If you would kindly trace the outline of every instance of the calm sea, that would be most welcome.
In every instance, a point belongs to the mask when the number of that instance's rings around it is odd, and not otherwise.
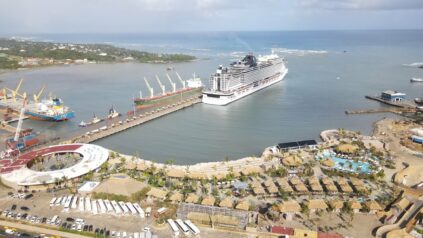
[[[157,161],[173,160],[178,164],[223,160],[227,156],[231,159],[260,154],[265,147],[281,142],[308,139],[318,139],[320,130],[332,128],[347,128],[367,134],[371,132],[373,122],[389,115],[381,114],[351,116],[345,115],[344,110],[384,107],[379,103],[366,100],[364,95],[375,95],[388,88],[406,93],[408,98],[423,97],[423,84],[409,82],[410,77],[423,77],[423,70],[405,65],[423,61],[423,31],[411,31],[309,31],[287,32],[236,32],[169,34],[87,35],[40,35],[32,36],[36,40],[84,43],[107,43],[130,48],[158,52],[195,54],[200,60],[195,62],[172,64],[183,78],[189,78],[193,72],[200,75],[206,85],[210,75],[219,64],[226,64],[248,52],[259,54],[270,53],[272,49],[287,59],[289,72],[284,81],[224,107],[205,105],[198,105],[102,140],[95,143],[128,154],[137,154],[146,159]],[[61,123],[25,121],[24,126],[34,128],[50,136],[59,136],[75,133],[81,120],[89,121],[93,114],[104,116],[112,105],[123,114],[132,108],[132,98],[139,95],[139,91],[147,95],[146,87],[142,79],[145,75],[158,93],[159,88],[154,79],[155,73],[163,78],[163,82],[168,83],[165,77],[167,65],[158,65],[130,63],[54,67],[14,72],[0,75],[2,86],[14,87],[20,77],[26,79],[22,88],[28,92],[35,92],[45,84],[49,92],[59,96],[76,112],[76,118],[68,122]]]

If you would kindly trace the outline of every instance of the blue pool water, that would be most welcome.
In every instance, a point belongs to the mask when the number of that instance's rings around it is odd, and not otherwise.
[[[351,169],[356,172],[361,173],[369,173],[370,171],[370,164],[365,162],[358,161],[358,162],[351,160],[340,158],[333,156],[332,158],[335,163],[335,168],[338,169],[344,169],[348,170]],[[352,164],[352,167],[350,167],[350,164]],[[362,169],[357,169],[360,168]]]

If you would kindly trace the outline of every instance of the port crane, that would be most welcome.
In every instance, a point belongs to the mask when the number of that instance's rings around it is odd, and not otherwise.
[[[162,90],[162,95],[165,95],[166,93],[165,89],[165,85],[162,84],[158,76],[159,75],[155,75],[158,83],[160,87]]]
[[[175,91],[176,93],[176,83],[174,83],[169,75],[170,74],[166,74],[167,77],[172,87],[174,93]]]
[[[177,76],[183,87],[184,90],[186,87],[186,82],[183,80],[182,79],[178,73],[179,72],[175,72]]]
[[[19,92],[19,90],[22,84],[23,80],[24,79],[21,79],[18,84],[15,90],[7,88],[4,88],[7,90],[11,92],[12,93],[12,97],[14,101],[15,103],[16,101],[16,96],[19,95],[20,95]]]
[[[18,122],[16,129],[15,136],[14,135],[14,140],[16,143],[19,139],[20,134],[22,127],[23,120],[24,118],[26,102],[26,99],[24,99],[23,105],[20,111],[20,114]]]
[[[150,94],[151,99],[154,95],[154,90],[150,85],[145,76],[144,79],[144,80],[148,88],[150,93]]]

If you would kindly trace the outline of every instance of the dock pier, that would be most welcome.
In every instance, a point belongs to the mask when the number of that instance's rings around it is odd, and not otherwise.
[[[131,128],[153,120],[164,116],[169,114],[192,106],[202,101],[200,97],[193,97],[175,103],[167,106],[163,109],[158,109],[154,112],[149,112],[136,116],[130,117],[121,123],[118,123],[112,127],[107,127],[107,129],[98,131],[98,132],[93,134],[74,137],[71,141],[81,143],[90,143],[107,137],[121,132]]]

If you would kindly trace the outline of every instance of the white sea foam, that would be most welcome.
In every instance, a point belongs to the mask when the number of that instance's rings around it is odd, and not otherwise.
[[[276,53],[293,55],[300,56],[311,55],[315,55],[326,54],[329,52],[325,50],[305,50],[297,49],[279,48],[272,48],[272,51]]]
[[[423,62],[416,62],[408,64],[403,64],[403,66],[412,67],[422,67],[423,66]]]

